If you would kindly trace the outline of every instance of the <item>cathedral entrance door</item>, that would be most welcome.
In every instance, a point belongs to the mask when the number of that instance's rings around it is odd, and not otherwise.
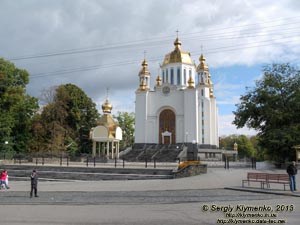
[[[159,144],[172,144],[176,143],[176,119],[175,113],[171,110],[170,109],[166,109],[162,111],[159,116]],[[166,135],[167,132],[170,135]]]
[[[170,141],[170,136],[164,136],[164,144],[171,144]]]

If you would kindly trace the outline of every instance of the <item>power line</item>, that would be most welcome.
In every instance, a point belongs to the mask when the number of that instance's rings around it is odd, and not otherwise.
[[[167,36],[163,37],[154,37],[150,39],[145,39],[125,42],[117,44],[113,44],[102,46],[98,46],[83,48],[65,50],[57,52],[53,52],[36,54],[20,56],[8,58],[8,59],[13,61],[22,60],[51,57],[75,54],[79,54],[91,52],[102,51],[111,51],[117,49],[117,50],[147,45],[151,46],[169,42],[171,40],[171,36]],[[219,31],[221,30],[228,30],[237,28],[242,27],[250,27],[258,24],[259,23],[254,23],[256,24],[252,24],[236,26],[227,27],[219,29],[209,29],[212,31],[218,31],[217,33],[203,34],[204,33],[209,31],[209,30],[190,33],[181,36],[188,38],[186,39],[201,37],[201,41],[205,41],[205,38],[209,38],[214,37],[217,35],[223,35]],[[300,23],[300,21],[295,21],[297,22],[291,23],[291,22],[279,25],[269,26],[269,28],[281,26],[294,25]],[[260,25],[274,22],[283,19],[277,19],[260,23],[259,24]],[[255,31],[259,28],[254,28],[252,29],[248,29],[248,31]],[[194,34],[202,34],[196,36],[191,36]],[[222,33],[227,35],[231,32]],[[290,17],[293,18],[300,18],[300,17]],[[287,30],[288,28],[280,30]],[[231,31],[232,33],[237,31]]]
[[[29,77],[33,78],[37,78],[50,76],[54,76],[63,74],[67,74],[77,72],[85,72],[87,71],[100,69],[112,67],[123,66],[133,64],[137,64],[138,62],[134,60],[129,60],[131,61],[124,61],[105,64],[95,65],[83,67],[67,69],[44,73],[33,74]],[[274,43],[270,43],[269,44],[270,40],[267,40],[259,42],[255,42],[246,45],[242,44],[243,45],[225,46],[216,48],[208,49],[205,54],[210,54],[219,53],[220,51],[224,52],[228,52],[235,51],[243,49],[255,48],[260,47],[274,45],[281,45],[286,43],[286,38],[294,37],[295,36],[291,36],[283,38],[279,39],[275,39],[271,41],[277,41],[284,40],[281,42]],[[161,57],[156,57],[148,59],[149,62],[154,62],[163,58]],[[196,55],[197,54],[201,54],[201,52],[197,51],[193,52],[190,52]],[[299,40],[290,40],[289,43],[296,42]]]

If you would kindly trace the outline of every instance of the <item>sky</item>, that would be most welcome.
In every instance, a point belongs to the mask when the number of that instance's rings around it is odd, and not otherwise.
[[[290,63],[298,67],[300,56],[300,0],[234,0],[230,1],[224,0],[108,0],[0,0],[0,57],[12,62],[19,68],[26,69],[30,75],[30,82],[27,88],[28,95],[40,98],[42,91],[58,85],[70,83],[77,85],[97,104],[97,109],[102,113],[101,106],[105,100],[108,92],[109,99],[113,105],[113,113],[120,111],[134,112],[135,92],[139,84],[138,75],[143,58],[147,59],[151,76],[151,88],[155,83],[155,79],[165,55],[173,50],[177,32],[182,44],[182,49],[191,53],[192,59],[199,65],[199,55],[203,53],[209,68],[219,111],[219,135],[241,134],[252,135],[257,132],[247,128],[237,129],[232,123],[240,96],[246,94],[246,87],[253,88],[256,80],[262,79],[262,67],[274,63]]]

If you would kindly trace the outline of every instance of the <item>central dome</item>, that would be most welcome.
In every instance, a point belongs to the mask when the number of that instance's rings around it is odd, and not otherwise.
[[[190,56],[190,53],[185,51],[181,50],[181,43],[179,39],[177,37],[175,41],[174,40],[175,49],[170,53],[166,55],[163,63],[162,66],[173,63],[182,63],[191,65],[195,65],[194,64]]]

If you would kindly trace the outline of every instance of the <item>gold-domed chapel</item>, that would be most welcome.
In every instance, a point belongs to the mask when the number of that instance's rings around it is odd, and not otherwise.
[[[193,61],[189,52],[183,51],[178,36],[174,42],[174,50],[166,55],[160,67],[160,73],[156,77],[156,82],[153,88],[151,88],[150,81],[151,74],[148,68],[148,63],[145,58],[141,65],[142,67],[138,74],[139,80],[139,85],[136,91],[135,112],[135,144],[160,144],[165,145],[187,143],[196,143],[201,148],[216,148],[219,146],[218,133],[218,111],[216,103],[216,99],[213,92],[213,84],[208,66],[205,61],[203,54],[200,55],[198,65]]]
[[[118,125],[113,118],[111,114],[112,106],[107,97],[105,101],[102,105],[103,114],[97,123],[97,126],[91,129],[90,134],[90,138],[93,142],[93,147],[92,151],[93,157],[97,156],[101,157],[110,158],[119,158],[119,143],[122,139],[122,129]]]

